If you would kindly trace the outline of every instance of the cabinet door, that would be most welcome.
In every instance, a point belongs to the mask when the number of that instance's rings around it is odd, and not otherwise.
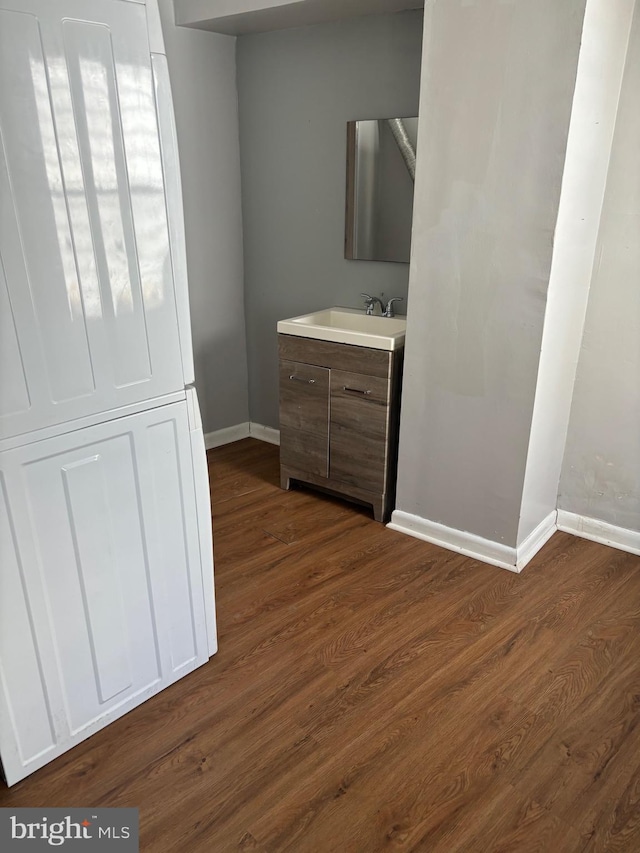
[[[8,437],[174,392],[184,386],[157,116],[144,4],[115,0],[0,0],[0,437]]]
[[[374,377],[343,371],[331,370],[330,475],[332,479],[366,490],[381,493],[385,488],[385,476],[387,465],[387,440],[389,417],[389,383],[386,378]]]
[[[329,369],[286,360],[280,360],[280,462],[283,467],[323,477],[328,477],[329,425]]]
[[[0,752],[8,783],[13,784],[209,659],[187,408],[184,401],[4,452],[0,473]]]

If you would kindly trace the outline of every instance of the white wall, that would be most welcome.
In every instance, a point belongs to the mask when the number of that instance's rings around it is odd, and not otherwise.
[[[497,4],[488,0],[434,0],[426,5],[411,272],[399,459],[397,507],[400,511],[513,548],[516,544],[556,220],[585,4],[584,0],[513,0]]]
[[[640,531],[640,11],[636,8],[629,46],[616,125],[584,332],[576,379],[558,502],[559,509],[635,531]]]
[[[173,20],[172,0],[159,0],[172,88],[181,166],[196,381],[205,433],[248,421],[248,392],[243,284],[242,227],[235,53],[236,41],[234,37],[175,27]]]
[[[518,539],[519,544],[551,513],[555,512],[574,384],[584,324],[617,111],[635,0],[587,0],[554,245],[535,401],[524,484]]]

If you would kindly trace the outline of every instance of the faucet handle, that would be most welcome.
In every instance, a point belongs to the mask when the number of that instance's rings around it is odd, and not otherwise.
[[[374,297],[368,294],[363,292],[364,293],[360,293],[361,297],[365,298],[365,305],[367,314],[373,314],[374,304]]]
[[[394,297],[388,301],[384,312],[384,316],[391,318],[395,316],[395,312],[394,310],[393,303],[397,301],[404,301],[403,297]]]

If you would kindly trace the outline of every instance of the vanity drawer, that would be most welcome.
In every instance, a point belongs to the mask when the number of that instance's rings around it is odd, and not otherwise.
[[[330,478],[371,491],[384,491],[388,448],[387,438],[390,409],[390,386],[387,380],[379,377],[337,370],[331,370],[330,436]]]
[[[344,370],[390,379],[393,352],[340,343],[336,343],[282,334],[278,334],[280,359],[312,364],[328,368]]]
[[[329,407],[330,373],[329,369],[282,359],[280,364],[280,461],[282,466],[305,471],[323,477],[328,477],[329,451]]]

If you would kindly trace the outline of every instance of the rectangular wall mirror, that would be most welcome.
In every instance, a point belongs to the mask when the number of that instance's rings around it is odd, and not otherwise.
[[[350,121],[347,125],[347,172],[345,254],[346,259],[387,261],[408,263],[410,259],[411,232],[418,119],[414,117]]]

